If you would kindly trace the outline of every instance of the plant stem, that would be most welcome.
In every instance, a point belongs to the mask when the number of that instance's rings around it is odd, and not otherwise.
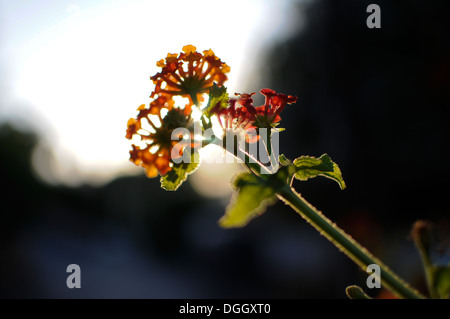
[[[433,284],[434,283],[434,279],[433,266],[428,255],[421,246],[419,250],[423,262],[426,279],[429,293],[431,298],[434,299],[439,299],[440,297]]]
[[[363,271],[367,271],[368,266],[374,264],[379,265],[381,274],[379,279],[384,286],[401,298],[416,299],[424,299],[425,297],[411,287],[378,259],[314,207],[292,188],[287,184],[283,184],[276,188],[277,197],[290,206],[317,230],[358,265]],[[223,140],[219,139],[215,139],[215,144],[220,145],[228,152],[244,162],[247,167],[255,174],[259,176],[267,174],[272,174],[276,172],[278,168],[278,162],[275,158],[276,167],[273,172],[273,152],[269,152],[271,160],[271,166],[272,170],[267,169],[266,167],[254,159],[247,153],[243,151],[238,147],[233,150],[229,150],[223,143],[216,143],[226,141],[226,134]]]
[[[394,273],[385,265],[357,242],[336,225],[309,203],[299,194],[286,184],[278,190],[278,197],[290,206],[323,235],[350,258],[365,271],[370,264],[376,264],[380,267],[381,273],[381,283],[398,296],[402,298],[415,299],[421,299],[425,297],[411,287]]]
[[[415,222],[412,230],[411,235],[414,241],[422,259],[423,264],[430,297],[433,299],[439,299],[440,297],[437,291],[434,286],[435,276],[432,262],[429,254],[431,237],[430,239],[430,225],[427,221],[419,220]]]

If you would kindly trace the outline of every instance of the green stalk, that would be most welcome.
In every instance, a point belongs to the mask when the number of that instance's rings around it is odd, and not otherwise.
[[[433,299],[439,299],[440,297],[437,291],[434,286],[435,277],[433,265],[429,254],[431,241],[430,230],[431,225],[428,221],[419,220],[415,222],[412,230],[411,235],[414,241],[422,259],[423,264],[430,297]]]
[[[425,297],[411,287],[378,259],[335,224],[314,207],[292,188],[287,184],[279,184],[276,188],[277,197],[291,207],[305,219],[309,223],[339,249],[351,259],[366,273],[367,267],[372,264],[377,264],[380,268],[380,279],[382,284],[391,291],[401,298],[414,299],[424,299]],[[253,159],[251,160],[248,154],[238,148],[231,152],[222,145],[222,147],[236,157],[242,160],[250,171],[259,176],[263,175],[261,169],[270,174],[274,174],[261,164]],[[219,138],[217,141],[223,142]]]
[[[380,267],[381,273],[381,283],[398,296],[402,298],[415,299],[423,299],[425,297],[411,287],[394,273],[390,269],[352,238],[309,203],[299,194],[286,184],[278,190],[277,194],[280,199],[290,206],[323,235],[365,271],[370,264],[376,264]]]
[[[197,91],[194,90],[194,92],[189,94],[192,100],[192,101],[194,104],[195,105],[200,108],[200,104],[197,97]]]
[[[434,282],[434,277],[433,266],[428,256],[422,247],[419,247],[419,251],[423,262],[426,279],[429,293],[431,298],[434,299],[439,299],[440,297],[433,284]]]

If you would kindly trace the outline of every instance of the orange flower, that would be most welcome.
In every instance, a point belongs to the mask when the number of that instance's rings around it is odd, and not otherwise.
[[[256,108],[258,115],[256,116],[255,125],[260,128],[264,127],[268,128],[275,127],[281,119],[279,115],[286,105],[295,103],[299,99],[295,96],[287,95],[281,93],[277,93],[273,90],[265,88],[259,92],[265,96],[265,104]]]
[[[133,144],[132,146],[133,150],[130,150],[130,160],[136,165],[141,166],[146,169],[146,173],[149,178],[156,177],[158,173],[162,176],[172,169],[170,165],[170,160],[169,155],[164,148],[162,153],[159,149],[157,153],[152,153],[150,145],[143,149]]]
[[[157,66],[163,68],[160,72],[150,78],[155,85],[155,89],[152,93],[150,97],[163,93],[168,96],[172,96],[176,95],[189,98],[189,103],[185,106],[189,110],[193,104],[197,105],[204,100],[202,94],[207,93],[215,81],[220,87],[227,79],[226,73],[230,71],[229,66],[224,63],[216,56],[212,50],[205,50],[202,54],[196,51],[196,47],[191,45],[185,45],[181,54],[168,54],[166,58],[157,62]]]
[[[133,135],[137,133],[138,129],[139,131],[141,127],[141,124],[139,120],[136,120],[132,118],[130,118],[127,124],[127,127],[126,138],[131,139]]]
[[[130,160],[136,165],[141,166],[146,169],[146,173],[149,178],[159,175],[163,176],[172,170],[172,149],[176,147],[175,153],[177,158],[182,156],[184,147],[189,145],[172,139],[172,134],[175,129],[181,127],[189,127],[191,120],[190,114],[187,110],[173,107],[173,102],[168,100],[166,96],[160,95],[158,98],[151,102],[149,108],[146,108],[144,104],[138,107],[139,112],[136,119],[131,118],[128,122],[126,134],[126,138],[131,139],[135,135],[139,135],[141,139],[146,145],[143,149],[133,144],[130,153]],[[144,121],[148,125],[148,129],[143,129]]]

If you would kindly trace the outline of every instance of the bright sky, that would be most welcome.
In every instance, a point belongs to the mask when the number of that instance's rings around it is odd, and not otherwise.
[[[136,108],[141,104],[150,102],[149,95],[153,88],[149,77],[157,71],[156,62],[170,53],[178,53],[185,44],[194,44],[200,52],[210,48],[232,68],[227,85],[231,92],[242,91],[239,86],[247,85],[249,70],[253,71],[258,58],[272,38],[288,36],[299,18],[288,6],[293,0],[228,0],[224,1],[200,0],[145,1],[131,0],[124,1],[10,0],[0,0],[0,122],[11,119],[20,126],[30,126],[43,137],[34,157],[34,163],[40,175],[49,182],[75,184],[82,182],[97,183],[105,182],[119,173],[133,173],[136,168],[129,161],[130,142],[124,138],[128,118],[136,116]],[[50,149],[53,156],[49,158],[46,149]]]

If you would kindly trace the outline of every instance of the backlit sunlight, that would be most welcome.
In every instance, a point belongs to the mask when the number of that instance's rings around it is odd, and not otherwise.
[[[193,43],[200,51],[210,49],[231,67],[227,84],[230,92],[245,89],[256,89],[246,84],[270,39],[288,37],[290,27],[298,23],[288,9],[291,1],[254,1],[248,0],[230,1],[49,1],[0,1],[2,39],[0,52],[2,72],[1,83],[2,96],[0,111],[1,119],[31,125],[43,138],[34,153],[33,164],[39,176],[47,182],[74,185],[81,183],[101,184],[120,174],[143,173],[129,162],[130,142],[125,139],[126,119],[136,115],[136,108],[142,104],[148,104],[153,85],[149,78],[157,71],[156,62],[166,56],[167,52],[179,53],[184,45]],[[204,178],[212,175],[199,173]]]

